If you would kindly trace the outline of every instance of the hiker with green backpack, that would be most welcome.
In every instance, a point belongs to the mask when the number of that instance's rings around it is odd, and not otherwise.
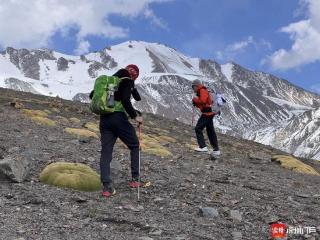
[[[94,89],[90,94],[91,103],[90,108],[93,112],[100,115],[101,148],[100,168],[101,174],[101,181],[103,185],[102,195],[107,198],[115,194],[116,192],[112,186],[112,182],[110,178],[110,164],[112,160],[112,154],[114,145],[118,137],[122,140],[130,150],[132,179],[129,185],[132,188],[136,188],[140,187],[139,164],[139,141],[135,129],[128,119],[128,116],[136,121],[140,125],[144,121],[139,111],[135,110],[130,100],[131,94],[137,102],[141,100],[139,93],[135,87],[134,82],[139,75],[139,69],[135,64],[131,64],[124,68],[119,70],[112,76],[108,76],[102,75],[96,79]]]

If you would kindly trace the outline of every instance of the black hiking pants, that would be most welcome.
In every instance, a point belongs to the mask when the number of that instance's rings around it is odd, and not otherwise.
[[[114,145],[118,137],[123,141],[130,150],[131,160],[131,169],[132,177],[135,178],[139,176],[139,141],[137,137],[135,129],[129,121],[127,117],[124,112],[117,112],[106,115],[101,115],[100,120],[101,146],[102,146],[100,164],[101,177],[101,181],[104,186],[108,185],[112,182],[110,178],[110,164],[112,160],[112,154]]]
[[[203,114],[202,114],[197,123],[195,129],[197,139],[199,147],[201,148],[206,147],[206,143],[205,142],[203,133],[203,129],[206,128],[207,133],[210,143],[213,148],[214,151],[218,151],[219,150],[217,136],[214,128],[213,121],[213,116],[207,116]]]

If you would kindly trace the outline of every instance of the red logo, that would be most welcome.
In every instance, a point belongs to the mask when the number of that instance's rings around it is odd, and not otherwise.
[[[273,239],[278,238],[285,238],[286,236],[287,228],[285,224],[283,223],[273,223],[273,225],[272,223],[270,227],[271,235],[271,236]]]

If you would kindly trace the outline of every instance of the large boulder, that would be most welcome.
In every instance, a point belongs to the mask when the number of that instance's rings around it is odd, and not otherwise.
[[[22,156],[7,156],[2,159],[0,159],[0,180],[9,180],[15,182],[22,182],[27,178],[29,171],[29,162],[26,157]]]
[[[48,165],[40,174],[40,182],[51,185],[63,188],[69,188],[81,191],[97,191],[101,189],[101,184],[99,175],[91,168],[85,164],[75,163],[60,162],[56,162]]]

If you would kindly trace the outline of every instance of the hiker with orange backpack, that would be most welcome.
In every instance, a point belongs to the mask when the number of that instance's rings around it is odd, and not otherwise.
[[[196,96],[192,100],[193,105],[201,110],[201,115],[196,125],[195,130],[198,143],[199,147],[193,149],[198,152],[209,152],[205,142],[203,133],[203,129],[206,128],[208,137],[213,150],[211,153],[212,156],[218,156],[221,154],[219,149],[217,136],[214,127],[213,123],[213,119],[215,114],[212,110],[213,102],[214,101],[211,96],[207,88],[201,84],[200,80],[194,80],[192,83],[192,87]]]
[[[110,176],[110,164],[112,160],[112,156],[113,148],[117,138],[120,138],[130,150],[131,162],[131,169],[132,179],[129,185],[132,188],[136,188],[140,187],[140,162],[139,141],[135,130],[131,123],[128,120],[128,116],[136,121],[141,126],[143,119],[139,111],[135,110],[130,100],[131,94],[137,102],[141,100],[139,93],[134,86],[134,81],[139,77],[139,69],[135,64],[131,64],[124,68],[119,70],[112,76],[101,76],[96,79],[94,89],[90,94],[91,103],[90,108],[93,112],[100,115],[101,148],[100,168],[101,174],[101,181],[103,185],[102,195],[105,197],[109,197],[115,194],[116,192],[112,185],[112,182]]]

